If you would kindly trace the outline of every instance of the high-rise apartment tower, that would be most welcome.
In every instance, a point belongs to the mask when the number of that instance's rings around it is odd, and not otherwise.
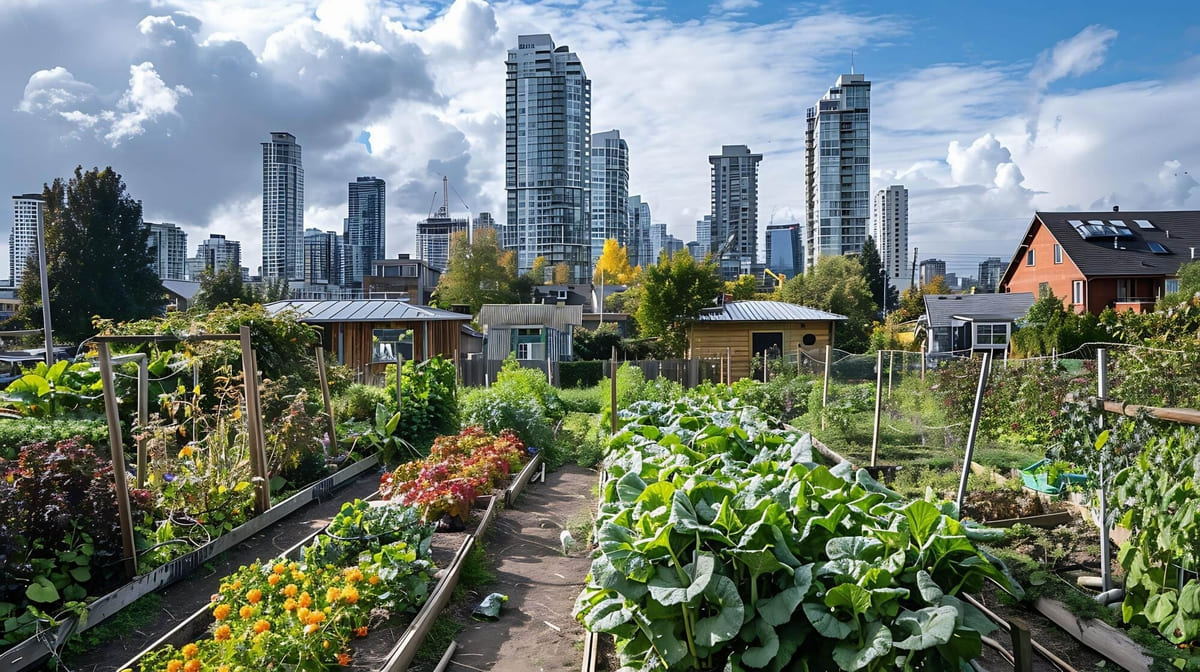
[[[868,234],[871,204],[870,181],[870,83],[860,74],[843,74],[814,107],[808,108],[806,115],[805,152],[805,182],[806,216],[804,245],[806,268],[817,265],[821,256],[859,253]]]
[[[621,138],[618,129],[592,135],[591,143],[591,246],[590,261],[593,269],[602,253],[605,240],[614,239],[624,246],[629,244],[629,216],[628,207],[629,159],[627,142]]]
[[[371,261],[385,259],[386,227],[386,184],[384,180],[373,176],[363,176],[348,184],[348,225],[344,232],[346,244],[362,247],[361,255],[364,260],[362,269],[354,275],[361,280],[362,275],[369,274]]]
[[[14,217],[9,239],[10,282],[14,288],[20,286],[29,256],[37,254],[37,237],[38,227],[43,217],[44,202],[41,193],[12,196]]]
[[[188,279],[192,281],[199,281],[202,273],[206,271],[215,272],[219,270],[230,268],[241,271],[241,250],[239,241],[226,239],[223,234],[210,234],[209,238],[200,242],[197,247],[196,256],[187,260]]]
[[[148,230],[147,247],[153,259],[153,266],[160,280],[184,280],[187,273],[187,234],[177,225],[165,222],[161,223],[143,222]]]
[[[506,163],[507,221],[503,231],[502,247],[517,251],[518,273],[528,273],[537,257],[544,257],[548,267],[566,264],[572,284],[590,281],[591,232],[590,159],[591,125],[591,84],[577,55],[564,46],[556,47],[549,34],[519,35],[517,48],[508,50],[506,90]]]
[[[263,186],[262,276],[264,280],[304,280],[304,176],[301,157],[301,148],[292,134],[284,132],[272,132],[271,141],[262,143],[263,157]]]
[[[711,220],[710,248],[718,258],[722,277],[727,280],[733,280],[743,273],[748,273],[757,260],[758,214],[758,196],[757,192],[758,166],[762,159],[762,154],[753,154],[746,145],[723,145],[721,154],[708,156],[711,169]]]
[[[907,289],[910,279],[910,270],[908,258],[908,190],[902,185],[892,185],[885,189],[878,190],[875,194],[871,235],[874,239],[879,252],[881,263],[887,275],[889,286],[895,287],[900,291]]]

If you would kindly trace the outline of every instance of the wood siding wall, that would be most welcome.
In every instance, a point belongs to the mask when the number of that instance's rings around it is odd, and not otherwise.
[[[414,358],[420,361],[439,355],[451,360],[460,346],[461,322],[454,319],[424,322],[411,322],[405,321],[326,323],[320,325],[325,333],[323,340],[332,354],[343,364],[353,369],[368,380],[377,375],[381,377],[387,364],[371,364],[373,329],[412,329]]]
[[[690,330],[690,357],[700,359],[725,358],[728,350],[732,359],[731,366],[734,380],[751,376],[751,361],[757,353],[751,353],[753,333],[783,333],[783,357],[794,356],[798,347],[806,353],[819,359],[824,359],[824,347],[833,342],[833,323],[828,321],[811,321],[807,322],[707,322],[693,324]],[[816,341],[810,346],[803,345],[803,337],[809,334],[813,335]]]

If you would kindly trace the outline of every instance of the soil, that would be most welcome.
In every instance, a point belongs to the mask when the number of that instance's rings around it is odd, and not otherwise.
[[[546,483],[529,483],[517,501],[493,521],[486,547],[497,579],[469,596],[468,605],[453,616],[467,625],[457,638],[458,647],[450,663],[449,670],[487,670],[522,672],[554,672],[581,667],[584,630],[572,616],[572,609],[590,566],[590,550],[579,529],[590,529],[595,499],[596,473],[569,465],[546,475]],[[498,621],[482,622],[469,619],[469,611],[492,591],[509,596]],[[573,527],[574,543],[567,554],[562,553],[561,532]]]
[[[1011,605],[1002,600],[1000,590],[989,584],[978,598],[987,608],[1005,620],[1023,623],[1030,632],[1032,640],[1039,643],[1079,672],[1104,669],[1108,664],[1104,658],[1061,629],[1054,623],[1033,610],[1022,605]],[[983,649],[983,656],[977,660],[978,668],[990,672],[1007,672],[1013,666],[993,649],[985,645]],[[1053,672],[1060,669],[1035,651],[1032,669],[1036,672]],[[1011,635],[1003,629],[998,629],[989,636],[999,643],[1008,651],[1012,651]]]
[[[339,489],[327,501],[310,504],[216,558],[189,577],[159,591],[163,605],[156,621],[124,636],[84,652],[67,661],[67,668],[74,672],[113,672],[209,602],[221,578],[258,559],[274,557],[321,529],[336,515],[344,502],[368,496],[378,488],[379,474],[375,471],[368,471]]]
[[[1047,506],[1034,492],[1027,490],[996,489],[983,491],[969,491],[966,495],[962,509],[962,517],[983,521],[994,521],[1050,513],[1054,510],[1061,510],[1061,506],[1053,508]]]

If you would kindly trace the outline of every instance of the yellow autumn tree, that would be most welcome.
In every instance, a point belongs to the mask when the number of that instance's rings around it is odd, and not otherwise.
[[[627,248],[619,244],[616,239],[607,239],[597,263],[592,282],[610,284],[631,284],[636,281],[638,274],[636,270],[630,266]]]
[[[565,263],[560,263],[553,266],[553,284],[562,285],[569,284],[571,277],[569,266]]]

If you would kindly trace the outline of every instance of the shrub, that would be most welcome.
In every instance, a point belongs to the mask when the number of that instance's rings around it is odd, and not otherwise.
[[[399,436],[422,451],[430,445],[437,436],[453,433],[458,430],[458,402],[456,394],[456,371],[453,363],[437,356],[422,363],[411,361],[404,362],[401,377],[401,419],[398,425]],[[386,367],[384,393],[392,400],[388,407],[395,410],[396,384],[396,365]]]
[[[573,362],[560,362],[558,367],[560,379],[559,383],[561,388],[587,388],[595,386],[604,376],[607,361],[575,361]]]
[[[462,420],[467,426],[478,425],[494,435],[508,429],[516,434],[525,445],[541,448],[549,447],[553,439],[553,430],[536,398],[525,396],[514,386],[497,384],[489,388],[478,388],[471,390],[464,395],[460,403]]]
[[[93,419],[64,419],[46,420],[31,418],[0,419],[0,459],[16,460],[22,448],[41,441],[51,444],[78,436],[84,443],[96,446],[102,454],[107,454],[108,438],[107,422],[103,418]]]
[[[808,412],[810,392],[814,389],[820,390],[820,385],[810,378],[791,375],[780,375],[766,383],[757,382],[749,379],[740,380],[734,383],[733,388],[734,394],[746,404],[754,406],[767,415],[782,421],[786,421]]]
[[[345,391],[332,400],[335,417],[340,423],[351,420],[373,420],[377,404],[381,404],[394,410],[395,406],[394,392],[390,397],[384,388],[358,383],[351,383]]]
[[[597,385],[584,389],[563,389],[558,392],[561,401],[568,415],[572,413],[600,413],[604,405],[602,398],[606,398],[609,394],[609,388]]]

